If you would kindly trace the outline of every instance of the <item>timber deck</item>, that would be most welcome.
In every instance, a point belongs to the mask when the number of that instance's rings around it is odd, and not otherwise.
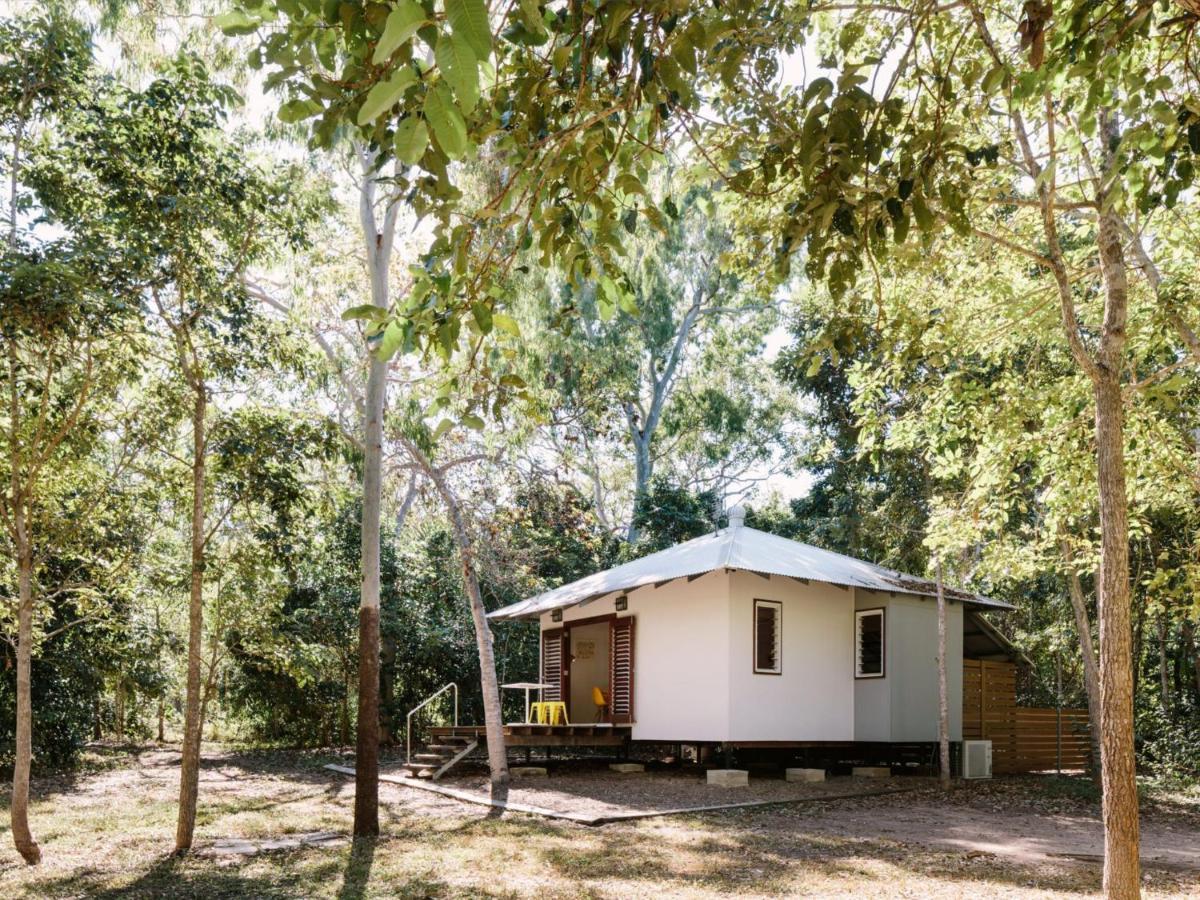
[[[505,744],[510,747],[623,747],[630,741],[632,725],[590,724],[564,725],[543,725],[518,723],[504,725]],[[482,742],[486,741],[485,726],[432,727],[431,732],[434,740],[452,737],[471,737]]]

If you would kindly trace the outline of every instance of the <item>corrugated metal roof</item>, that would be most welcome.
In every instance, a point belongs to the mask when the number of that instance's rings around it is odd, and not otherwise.
[[[921,596],[936,596],[936,583],[741,525],[734,518],[732,526],[633,561],[594,574],[490,613],[489,618],[502,619],[534,618],[551,610],[564,608],[607,595],[723,569],[738,570]],[[1014,606],[947,586],[945,595],[978,608],[1011,610]]]

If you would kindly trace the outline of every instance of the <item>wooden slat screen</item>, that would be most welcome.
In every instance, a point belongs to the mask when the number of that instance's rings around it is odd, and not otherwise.
[[[991,740],[993,745],[993,772],[998,775],[1021,773],[1055,768],[1058,762],[1057,712],[1053,709],[1025,708],[1016,706],[1016,667],[1012,662],[963,660],[963,740]],[[1090,743],[1087,710],[1063,709],[1062,714],[1062,767],[1081,768],[1089,765]]]
[[[634,721],[634,617],[623,617],[613,621],[611,629],[610,676],[610,714],[614,723],[630,723]]]
[[[563,629],[554,629],[542,632],[542,654],[541,681],[551,687],[542,689],[540,698],[544,701],[562,701],[562,657]]]

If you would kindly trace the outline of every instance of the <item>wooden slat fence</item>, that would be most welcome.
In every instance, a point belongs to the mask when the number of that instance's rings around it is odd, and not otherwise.
[[[1056,710],[1018,707],[1016,703],[1016,666],[1010,662],[963,660],[963,740],[991,740],[993,745],[993,772],[998,775],[1053,769],[1058,765]],[[1062,767],[1068,769],[1085,768],[1089,761],[1090,745],[1087,710],[1063,709],[1062,714]]]

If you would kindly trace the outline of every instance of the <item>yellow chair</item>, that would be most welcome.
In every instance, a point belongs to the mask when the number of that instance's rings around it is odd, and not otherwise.
[[[542,702],[532,702],[529,706],[527,724],[546,724],[547,716],[546,704]]]
[[[598,686],[594,686],[592,692],[593,700],[597,708],[596,713],[596,721],[601,722],[606,719],[609,706],[608,700],[602,688]]]
[[[570,725],[565,702],[557,701],[552,702],[543,702],[541,705],[547,714],[550,725]],[[539,724],[545,724],[540,718],[539,717]]]

